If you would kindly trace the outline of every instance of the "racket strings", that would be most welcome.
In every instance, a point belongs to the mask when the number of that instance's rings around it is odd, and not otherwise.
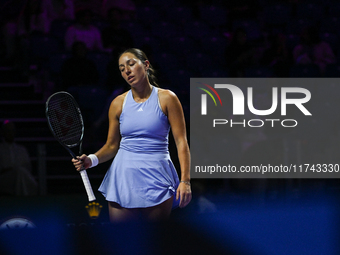
[[[48,114],[51,127],[56,136],[60,141],[66,145],[71,147],[79,144],[82,138],[83,132],[83,122],[79,108],[75,104],[73,98],[67,96],[67,95],[62,94],[52,97],[48,103]]]

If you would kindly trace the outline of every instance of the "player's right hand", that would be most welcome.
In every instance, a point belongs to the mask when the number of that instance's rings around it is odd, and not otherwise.
[[[77,158],[73,158],[72,161],[77,171],[82,171],[80,170],[88,169],[91,165],[92,164],[91,159],[84,154],[81,156],[77,156]]]

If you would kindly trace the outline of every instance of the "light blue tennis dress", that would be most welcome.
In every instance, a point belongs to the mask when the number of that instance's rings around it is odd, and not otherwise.
[[[120,147],[111,165],[104,178],[99,190],[103,194],[107,201],[115,202],[125,208],[142,208],[154,206],[160,204],[174,195],[179,184],[179,180],[177,172],[170,158],[168,147],[168,138],[170,127],[168,119],[161,109],[158,97],[158,87],[153,87],[150,97],[145,102],[139,103],[135,102],[131,90],[126,95],[123,105],[123,109],[119,119],[121,136]],[[174,198],[173,208],[177,207],[179,202]]]

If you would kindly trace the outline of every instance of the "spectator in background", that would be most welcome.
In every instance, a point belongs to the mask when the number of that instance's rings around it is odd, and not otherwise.
[[[109,49],[112,53],[114,59],[117,59],[118,55],[122,52],[127,48],[133,47],[133,40],[129,32],[121,27],[120,24],[122,16],[122,11],[115,7],[108,10],[107,15],[107,19],[109,26],[103,29],[102,34],[102,40],[104,49]],[[114,64],[116,65],[116,61]]]
[[[63,63],[61,68],[62,84],[63,88],[61,89],[66,89],[72,86],[78,87],[97,84],[99,80],[99,74],[96,66],[94,62],[87,58],[87,48],[84,42],[77,41],[72,44],[72,57],[68,59]]]
[[[101,34],[98,28],[91,24],[93,15],[92,10],[87,9],[77,11],[75,16],[76,20],[75,24],[71,25],[67,30],[65,36],[65,46],[67,50],[71,50],[72,46],[75,42],[80,41],[84,43],[89,51],[103,51],[102,41],[101,38]]]
[[[0,145],[0,193],[8,195],[24,195],[24,196],[37,194],[37,184],[34,178],[31,173],[32,168],[30,158],[26,148],[22,145],[18,145],[15,141],[16,129],[14,123],[7,120],[3,123],[2,129],[3,141]]]
[[[311,26],[302,30],[301,36],[300,40],[301,40],[300,44],[294,47],[293,52],[293,57],[296,64],[315,64],[319,66],[321,74],[325,73],[326,66],[329,64],[335,63],[336,59],[332,49],[328,43],[321,40],[319,36],[318,30],[315,26]]]
[[[227,46],[225,56],[226,61],[226,65],[229,70],[231,77],[242,77],[244,73],[245,68],[249,66],[253,63],[254,51],[253,47],[248,43],[247,38],[246,32],[243,28],[239,28],[234,32],[232,40],[229,46]]]
[[[265,51],[263,54],[262,63],[263,65],[272,67],[275,75],[277,77],[288,77],[291,64],[291,56],[286,44],[286,36],[281,33],[276,34],[278,35],[273,36],[271,40],[270,45]]]
[[[18,24],[18,36],[28,36],[32,34],[48,34],[50,27],[50,22],[47,11],[44,4],[44,0],[28,0],[19,17]]]

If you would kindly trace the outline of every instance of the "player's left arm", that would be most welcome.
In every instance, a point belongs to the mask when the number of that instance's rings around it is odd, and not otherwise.
[[[181,181],[177,190],[176,199],[180,198],[180,202],[179,207],[185,207],[191,200],[192,196],[191,192],[190,179],[190,152],[187,139],[186,127],[184,115],[182,106],[177,96],[172,92],[168,90],[161,90],[159,95],[162,108],[164,112],[167,116],[170,124],[177,149],[181,172]]]

